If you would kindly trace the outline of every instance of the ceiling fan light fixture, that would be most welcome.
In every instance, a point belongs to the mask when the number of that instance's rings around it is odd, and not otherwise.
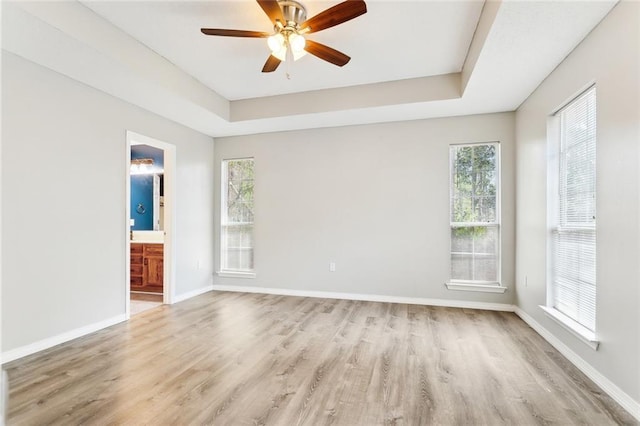
[[[276,34],[269,36],[267,40],[267,43],[272,53],[278,52],[284,48],[286,51],[285,40],[285,39],[282,33],[276,33]]]
[[[287,52],[290,48],[293,60],[296,61],[307,54],[304,49],[306,44],[305,38],[295,32],[286,32],[279,32],[267,38],[267,43],[272,55],[283,62],[287,60]]]
[[[304,50],[300,50],[302,51],[292,51],[293,56],[293,60],[296,61],[306,55],[307,52]]]
[[[304,37],[294,32],[292,32],[289,36],[288,38],[289,44],[291,48],[294,53],[304,51],[305,45],[306,45],[306,41]]]
[[[280,32],[279,32],[267,38],[267,43],[272,55],[281,61],[285,61],[287,54],[287,41],[284,35]]]
[[[271,52],[272,56],[276,57],[276,58],[282,62],[286,61],[287,54],[287,50],[286,46],[283,46],[281,49],[274,51]]]
[[[307,54],[308,53],[304,50],[306,45],[306,41],[304,37],[293,31],[288,38],[288,43],[293,55],[293,60],[296,61]]]

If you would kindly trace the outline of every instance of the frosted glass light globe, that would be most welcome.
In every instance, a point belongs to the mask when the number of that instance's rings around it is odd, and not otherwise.
[[[291,33],[288,38],[289,44],[294,52],[299,52],[303,51],[306,44],[306,41],[304,37],[296,33]]]
[[[284,46],[285,42],[284,36],[280,33],[276,34],[275,34],[268,37],[267,42],[269,47],[272,52],[277,52],[281,50]]]

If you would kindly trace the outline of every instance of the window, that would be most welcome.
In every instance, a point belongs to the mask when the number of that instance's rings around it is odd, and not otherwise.
[[[500,214],[499,191],[499,143],[494,143],[481,144],[451,145],[450,150],[450,280],[446,287],[458,290],[475,290],[503,292],[505,288],[500,286]]]
[[[549,175],[550,260],[550,296],[548,302],[549,306],[591,332],[595,332],[596,309],[596,131],[596,92],[593,86],[555,114],[556,144],[551,144],[553,151],[550,156]],[[596,337],[589,333],[580,333],[586,336]]]
[[[222,181],[221,244],[221,275],[226,272],[237,273],[251,273],[254,267],[253,250],[254,193],[254,159],[234,159],[222,161]]]

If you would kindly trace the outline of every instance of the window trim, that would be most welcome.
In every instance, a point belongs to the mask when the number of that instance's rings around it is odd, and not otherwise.
[[[249,278],[251,279],[256,278],[256,273],[254,272],[241,271],[229,270],[219,270],[221,271],[216,271],[216,275],[220,277],[227,278]]]
[[[494,293],[504,293],[507,291],[507,287],[502,286],[499,282],[494,282],[453,280],[450,280],[444,284],[448,290],[461,291],[481,292]]]
[[[554,235],[563,230],[559,219],[560,197],[559,191],[560,185],[561,136],[561,113],[588,92],[596,87],[595,83],[591,82],[553,111],[547,120],[547,141],[548,145],[547,168],[547,232],[546,255],[547,261],[546,274],[547,280],[545,305],[538,305],[545,315],[558,324],[592,349],[597,351],[600,343],[597,337],[597,330],[592,330],[555,308],[554,291],[554,282],[553,265],[555,261],[553,256],[554,248]],[[577,226],[565,227],[565,231],[589,229],[589,225],[583,228],[578,223]],[[593,232],[597,233],[597,223]],[[596,322],[597,320],[597,304],[596,306]],[[596,134],[597,132],[597,120],[596,122]]]
[[[595,333],[551,306],[538,305],[547,316],[575,336],[582,342],[593,349],[597,351],[600,343]]]
[[[227,201],[228,173],[228,169],[227,165],[229,161],[248,160],[253,161],[254,169],[254,186],[255,184],[255,157],[233,157],[231,158],[225,158],[221,160],[221,178],[220,215],[219,257],[220,267],[216,274],[221,277],[232,278],[256,278],[255,263],[252,269],[223,269],[223,262],[224,253],[223,242],[223,231],[226,227],[251,225],[252,233],[255,231],[255,222],[236,222],[229,224],[225,224]],[[252,250],[256,251],[253,245]],[[254,204],[255,202],[255,193],[254,195]]]
[[[496,181],[497,185],[496,196],[496,213],[495,220],[491,222],[451,222],[451,207],[449,214],[449,231],[454,227],[496,227],[498,235],[497,240],[497,256],[496,260],[497,276],[497,281],[463,280],[451,279],[451,270],[449,267],[449,277],[445,284],[447,290],[479,292],[504,293],[508,288],[502,285],[502,220],[501,209],[502,191],[501,176],[502,172],[501,161],[501,145],[499,141],[484,141],[486,142],[458,143],[449,144],[448,148],[449,164],[449,205],[451,206],[452,194],[453,190],[453,182],[451,150],[452,147],[473,147],[485,145],[492,145],[496,146]],[[451,241],[451,237],[449,237],[449,265],[451,265],[451,256],[452,252]]]

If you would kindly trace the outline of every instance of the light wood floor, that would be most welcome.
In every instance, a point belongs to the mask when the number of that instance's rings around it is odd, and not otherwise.
[[[162,305],[163,303],[163,295],[159,294],[137,293],[131,292],[130,297],[130,316],[138,315],[139,314],[150,309],[153,309]]]
[[[128,321],[7,365],[10,379],[9,424],[99,424],[163,425],[167,424],[272,425],[364,425],[387,424],[426,425],[635,424],[632,418],[514,314],[410,305],[233,293],[209,293],[183,302],[145,312]]]
[[[130,301],[141,301],[156,302],[161,304],[163,301],[163,297],[162,293],[148,293],[134,292],[130,292]]]

